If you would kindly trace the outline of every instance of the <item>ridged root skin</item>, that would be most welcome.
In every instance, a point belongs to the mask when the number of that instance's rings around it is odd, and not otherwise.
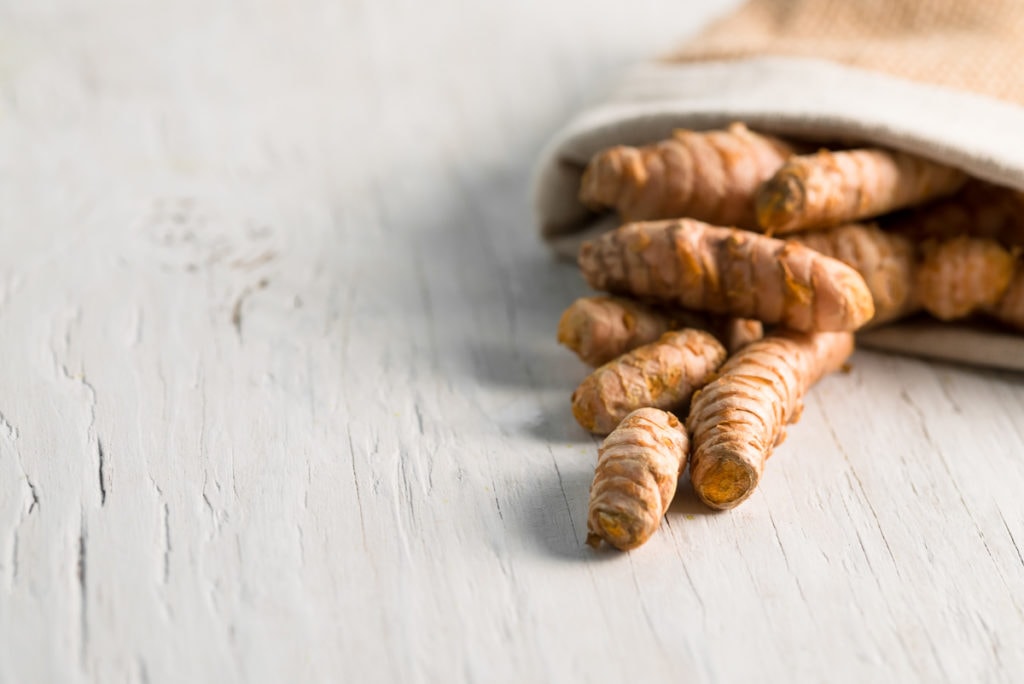
[[[871,294],[862,277],[853,268],[801,245],[737,229],[716,227],[691,219],[630,223],[583,244],[579,254],[579,265],[587,281],[595,289],[618,294],[627,294],[689,309],[777,323],[798,331],[831,331],[856,330],[875,315]]]
[[[576,353],[582,361],[593,366],[598,366],[640,346],[656,341],[665,333],[677,327],[692,327],[705,328],[709,323],[709,317],[695,313],[689,316],[684,312],[674,313],[625,298],[597,296],[578,299],[563,312],[558,327],[558,341]]]
[[[691,216],[712,223],[754,228],[756,224],[753,199],[759,185],[776,171],[794,150],[781,139],[754,133],[738,122],[723,130],[700,132],[685,130],[675,130],[672,138],[644,147],[617,146],[598,153],[585,168],[580,189],[580,202],[592,208],[614,208],[627,221]]]
[[[735,353],[750,344],[764,337],[764,327],[761,321],[750,319],[729,317],[720,320],[719,324],[711,329],[723,344],[730,355]]]
[[[810,387],[825,375],[841,368],[853,351],[854,341],[851,333],[821,333],[805,334],[788,331],[780,331],[748,346],[731,358],[721,369],[717,378],[694,396],[687,424],[693,444],[691,463],[691,480],[698,497],[713,509],[732,509],[750,496],[759,482],[766,461],[774,448],[784,440],[786,425],[797,420],[802,409],[803,398]]]
[[[629,414],[604,441],[600,449],[594,480],[590,490],[587,544],[596,548],[602,540],[621,550],[630,550],[645,543],[657,529],[673,498],[680,474],[685,467],[689,448],[689,444],[685,428],[674,415],[654,408],[643,408]]]
[[[684,407],[694,392],[712,379],[727,356],[725,349],[711,333],[695,329],[685,329],[667,333],[654,343],[642,346],[600,367],[583,380],[572,395],[572,412],[579,424],[589,431],[598,434],[608,434],[630,413],[640,408],[651,407],[668,410]]]
[[[917,291],[923,307],[939,320],[953,320],[995,307],[1006,292],[1013,278],[1017,260],[1015,255],[994,240],[962,236],[947,241],[926,243],[923,247],[923,255],[917,271]]]
[[[763,336],[763,325],[758,321],[710,315],[676,309],[669,309],[650,306],[637,301],[619,297],[598,296],[579,298],[564,311],[559,322],[557,336],[558,342],[573,351],[583,362],[596,367],[608,362],[638,347],[658,340],[665,332],[682,328],[695,328],[709,331],[716,335],[730,353]]]
[[[817,228],[824,228],[878,216],[954,193],[963,186],[967,179],[966,175],[955,169],[909,154],[878,149],[858,149],[834,152],[823,150],[815,154],[791,157],[758,191],[755,202],[757,218],[760,229],[769,234],[781,234]]]
[[[1024,192],[975,180],[971,180],[962,190],[955,195],[896,215],[882,223],[885,228],[902,234],[916,242],[932,240],[942,241],[961,236],[993,239],[1008,247],[1024,246]]]
[[[839,227],[795,235],[792,239],[824,255],[839,260],[856,270],[863,278],[872,296],[875,313],[870,325],[876,325],[895,320],[910,314],[919,308],[915,292],[916,248],[912,241],[906,236],[885,231],[874,225],[848,224]]]

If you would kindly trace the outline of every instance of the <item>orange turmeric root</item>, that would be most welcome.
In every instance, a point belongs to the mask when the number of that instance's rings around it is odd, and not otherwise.
[[[590,492],[587,544],[596,548],[603,540],[621,550],[630,550],[643,544],[656,531],[674,496],[679,476],[686,464],[689,446],[685,428],[675,416],[657,409],[643,408],[629,414],[605,440],[600,449],[594,480]]]
[[[575,418],[582,427],[596,434],[608,434],[631,412],[644,407],[653,407],[667,410],[684,406],[694,392],[712,379],[716,370],[726,360],[726,351],[714,336],[707,332],[693,329],[667,333],[655,342],[638,348],[602,366],[585,378],[572,395],[572,408]]]
[[[917,271],[917,290],[923,307],[934,316],[942,320],[952,320],[965,317],[977,311],[995,307],[1009,287],[1016,265],[1016,257],[992,239],[961,237],[939,243],[926,243],[923,248],[924,254]]]
[[[764,335],[763,322],[751,319],[729,317],[720,320],[719,324],[713,324],[710,329],[722,343],[730,355],[734,353],[753,342],[762,339]]]
[[[578,299],[563,312],[558,327],[558,341],[572,350],[586,363],[593,366],[601,365],[635,348],[655,341],[668,331],[683,327],[706,329],[710,318],[697,313],[677,312],[655,308],[629,299],[614,297],[589,297]]]
[[[836,152],[823,150],[813,155],[791,157],[758,191],[755,202],[758,222],[761,229],[769,234],[781,234],[816,228],[823,228],[882,215],[956,192],[968,179],[961,171],[908,154],[875,149],[859,149]]]
[[[961,236],[995,239],[1007,247],[1024,246],[1024,193],[1013,189],[972,180],[956,195],[917,208],[912,211],[894,216],[883,224],[887,229],[897,231],[913,240],[921,242],[929,239],[946,240]]]
[[[751,132],[742,124],[734,123],[725,130],[702,132],[676,130],[671,139],[641,148],[617,146],[597,154],[586,167],[580,189],[580,201],[591,208],[614,207],[625,221],[682,217],[691,217],[722,225],[756,226],[753,199],[758,186],[779,168],[792,151],[789,145],[779,139]]]
[[[729,510],[751,495],[758,483],[767,458],[784,437],[786,424],[797,420],[802,409],[802,399],[810,387],[826,374],[839,369],[853,351],[853,336],[849,333],[824,333],[806,334],[782,331],[750,345],[736,354],[722,367],[717,379],[710,383],[693,398],[687,425],[693,441],[691,479],[697,495],[710,507]]]
[[[884,231],[873,225],[848,224],[840,227],[796,235],[793,240],[829,257],[839,260],[855,269],[864,279],[871,293],[875,309],[872,325],[888,322],[910,314],[919,307],[915,293],[916,250],[914,244],[905,236]]]
[[[862,277],[852,268],[801,245],[735,229],[714,227],[689,218],[667,221],[627,224],[582,245],[578,262],[588,283],[597,290],[637,296],[684,308],[759,320],[766,323],[780,323],[796,331],[855,330],[875,315],[871,294]]]
[[[656,341],[667,331],[685,328],[696,328],[709,331],[716,335],[730,353],[763,336],[763,326],[759,321],[721,317],[675,309],[655,308],[630,299],[614,297],[588,297],[578,299],[563,312],[558,327],[558,341],[576,353],[581,360],[592,366],[598,366],[638,347]]]
[[[1020,331],[1024,332],[1024,261],[1018,260],[1013,277],[1008,287],[998,302],[989,312],[995,319]]]

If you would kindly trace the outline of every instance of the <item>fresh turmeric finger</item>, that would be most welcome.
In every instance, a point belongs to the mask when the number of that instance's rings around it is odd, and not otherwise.
[[[685,308],[781,324],[794,330],[855,330],[875,315],[871,294],[862,277],[851,267],[804,246],[736,229],[714,227],[692,219],[627,224],[582,245],[578,263],[587,281],[595,289],[620,294],[627,294]]]
[[[685,468],[689,447],[685,428],[674,415],[654,408],[642,408],[628,415],[604,441],[600,449],[595,475],[590,491],[587,544],[596,548],[603,540],[621,550],[633,549],[646,542],[657,529],[673,498],[680,473]]]
[[[994,240],[961,236],[948,241],[926,243],[923,248],[924,254],[917,270],[916,287],[922,306],[934,316],[942,320],[952,320],[965,317],[979,310],[992,308],[1000,301],[1010,284],[1016,265],[1016,257]]]
[[[1024,246],[1024,192],[975,180],[971,180],[961,191],[954,195],[896,215],[883,221],[883,227],[900,233],[915,241],[921,242],[931,239],[942,241],[961,236],[995,239],[1006,247]]]
[[[966,175],[955,169],[909,154],[876,149],[859,149],[837,152],[823,150],[813,155],[791,157],[759,190],[755,200],[758,224],[767,234],[781,234],[810,229],[828,227],[882,215],[956,192],[967,180]]]
[[[595,366],[601,365],[635,348],[655,341],[668,331],[682,327],[706,328],[710,322],[709,317],[701,314],[655,308],[633,300],[617,297],[598,296],[578,299],[563,312],[558,327],[558,341],[572,350],[586,363]]]
[[[752,319],[729,317],[721,319],[717,325],[713,325],[711,330],[722,343],[730,355],[734,353],[755,341],[762,339],[764,335],[764,328],[762,322]]]
[[[609,434],[628,413],[644,407],[652,407],[669,410],[684,406],[694,392],[713,378],[716,370],[726,360],[726,350],[711,333],[694,329],[684,329],[667,333],[655,342],[638,348],[602,366],[585,378],[572,395],[572,411],[578,423],[586,429],[597,434]]]
[[[919,308],[915,292],[916,251],[913,242],[905,236],[885,231],[873,225],[857,224],[849,224],[839,227],[795,235],[792,239],[822,254],[843,262],[856,270],[863,277],[872,296],[875,310],[871,325],[888,322],[910,314]]]
[[[730,353],[763,336],[763,325],[758,321],[717,316],[676,309],[657,308],[627,298],[600,296],[579,298],[563,312],[559,323],[557,337],[559,342],[576,353],[581,360],[592,366],[598,366],[638,347],[655,341],[668,331],[684,328],[696,328],[710,331],[716,335]]]
[[[703,132],[676,130],[671,139],[640,148],[617,146],[597,154],[586,167],[581,183],[580,200],[592,208],[615,208],[625,221],[681,217],[693,217],[713,223],[754,228],[756,224],[753,197],[759,185],[776,171],[793,151],[783,140],[751,132],[741,123],[733,123],[728,129]]]
[[[825,375],[841,368],[853,350],[853,336],[849,333],[823,333],[805,334],[782,330],[752,344],[737,353],[721,368],[718,377],[694,396],[686,425],[694,443],[691,464],[691,480],[698,497],[712,508],[725,509],[734,507],[750,496],[758,484],[766,460],[774,449],[784,438],[786,424],[797,420],[802,409],[802,400],[809,388]]]

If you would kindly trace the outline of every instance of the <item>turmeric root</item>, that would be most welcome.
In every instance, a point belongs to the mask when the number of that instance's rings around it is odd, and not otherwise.
[[[779,168],[792,151],[789,145],[779,139],[751,132],[742,124],[734,123],[725,130],[702,132],[676,130],[671,139],[641,148],[617,146],[597,154],[586,167],[580,189],[580,201],[591,208],[615,207],[624,221],[681,217],[692,217],[718,224],[751,227],[756,225],[753,198],[758,186]]]
[[[919,243],[929,239],[946,240],[963,235],[973,237],[993,239],[1008,247],[1024,245],[1024,193],[1010,188],[997,186],[973,179],[956,195],[917,208],[912,211],[899,214],[884,222],[883,226],[889,230],[896,231]]]
[[[990,314],[999,321],[1020,331],[1024,332],[1024,261],[1018,260],[1012,280],[997,304],[990,310]]]
[[[712,326],[711,330],[723,344],[730,355],[736,352],[751,343],[763,338],[764,332],[763,324],[759,321],[751,319],[729,317],[722,319],[720,323]]]
[[[683,327],[707,328],[709,318],[698,313],[674,312],[654,308],[629,299],[614,297],[589,297],[578,299],[563,312],[558,326],[558,341],[572,350],[586,363],[595,366],[601,365],[631,350],[654,341],[670,330]]]
[[[600,449],[594,480],[590,492],[587,544],[596,548],[602,539],[621,550],[628,550],[640,546],[656,531],[674,495],[680,473],[685,468],[689,445],[685,429],[676,416],[657,409],[643,408],[628,415],[605,440]]]
[[[712,316],[695,312],[655,308],[629,299],[614,297],[589,297],[578,299],[563,312],[558,327],[558,341],[576,353],[582,361],[593,366],[598,366],[638,347],[655,341],[668,331],[683,328],[696,328],[710,331],[716,335],[730,353],[763,336],[763,325],[758,321]]]
[[[913,243],[905,236],[884,231],[873,225],[849,224],[835,228],[796,235],[792,239],[822,254],[839,260],[855,269],[864,279],[872,295],[875,311],[871,324],[880,324],[908,315],[918,308],[914,285],[916,265],[916,251]]]
[[[878,216],[954,193],[966,182],[966,176],[960,171],[908,154],[877,149],[859,149],[836,152],[823,150],[813,155],[791,157],[758,191],[755,204],[758,222],[762,230],[770,234],[780,234],[809,229],[827,227]]]
[[[693,441],[691,478],[695,491],[704,502],[713,508],[728,509],[736,506],[751,495],[757,485],[767,458],[784,437],[786,424],[797,420],[802,409],[802,398],[810,387],[826,374],[839,369],[853,351],[853,338],[851,333],[825,333],[805,334],[783,330],[750,345],[733,356],[722,368],[717,379],[710,383],[693,398],[687,425]]]
[[[1008,288],[1016,266],[1016,257],[993,240],[961,236],[941,243],[925,243],[923,256],[917,272],[917,289],[922,305],[929,313],[942,320],[951,320],[964,317],[979,310],[992,308],[999,302]]]
[[[574,416],[582,427],[597,434],[608,434],[631,412],[644,407],[671,409],[684,405],[695,391],[711,380],[719,366],[725,361],[726,351],[712,334],[694,329],[685,329],[680,331],[666,333],[658,341],[638,348],[602,366],[585,378],[572,395],[572,408]]]
[[[689,218],[666,221],[627,224],[582,245],[578,262],[589,285],[599,290],[642,297],[686,308],[775,323],[800,331],[857,329],[875,315],[871,294],[862,277],[852,268],[801,245],[735,229],[714,227]]]

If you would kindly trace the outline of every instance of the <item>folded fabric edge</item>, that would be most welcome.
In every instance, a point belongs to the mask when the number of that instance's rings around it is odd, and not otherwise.
[[[627,72],[603,103],[583,112],[557,133],[543,152],[534,177],[532,193],[540,232],[560,256],[569,256],[582,240],[581,230],[594,235],[602,217],[587,210],[576,198],[582,168],[595,152],[615,144],[645,144],[668,136],[673,128],[718,128],[738,119],[759,130],[813,140],[852,139],[911,152],[957,167],[980,179],[1024,189],[1024,150],[1007,142],[1024,128],[1024,107],[986,97],[814,59],[770,57],[722,62],[677,64],[647,63]]]
[[[859,347],[944,361],[1024,372],[1024,339],[1015,334],[964,325],[926,321],[900,323],[858,333],[857,342]]]

